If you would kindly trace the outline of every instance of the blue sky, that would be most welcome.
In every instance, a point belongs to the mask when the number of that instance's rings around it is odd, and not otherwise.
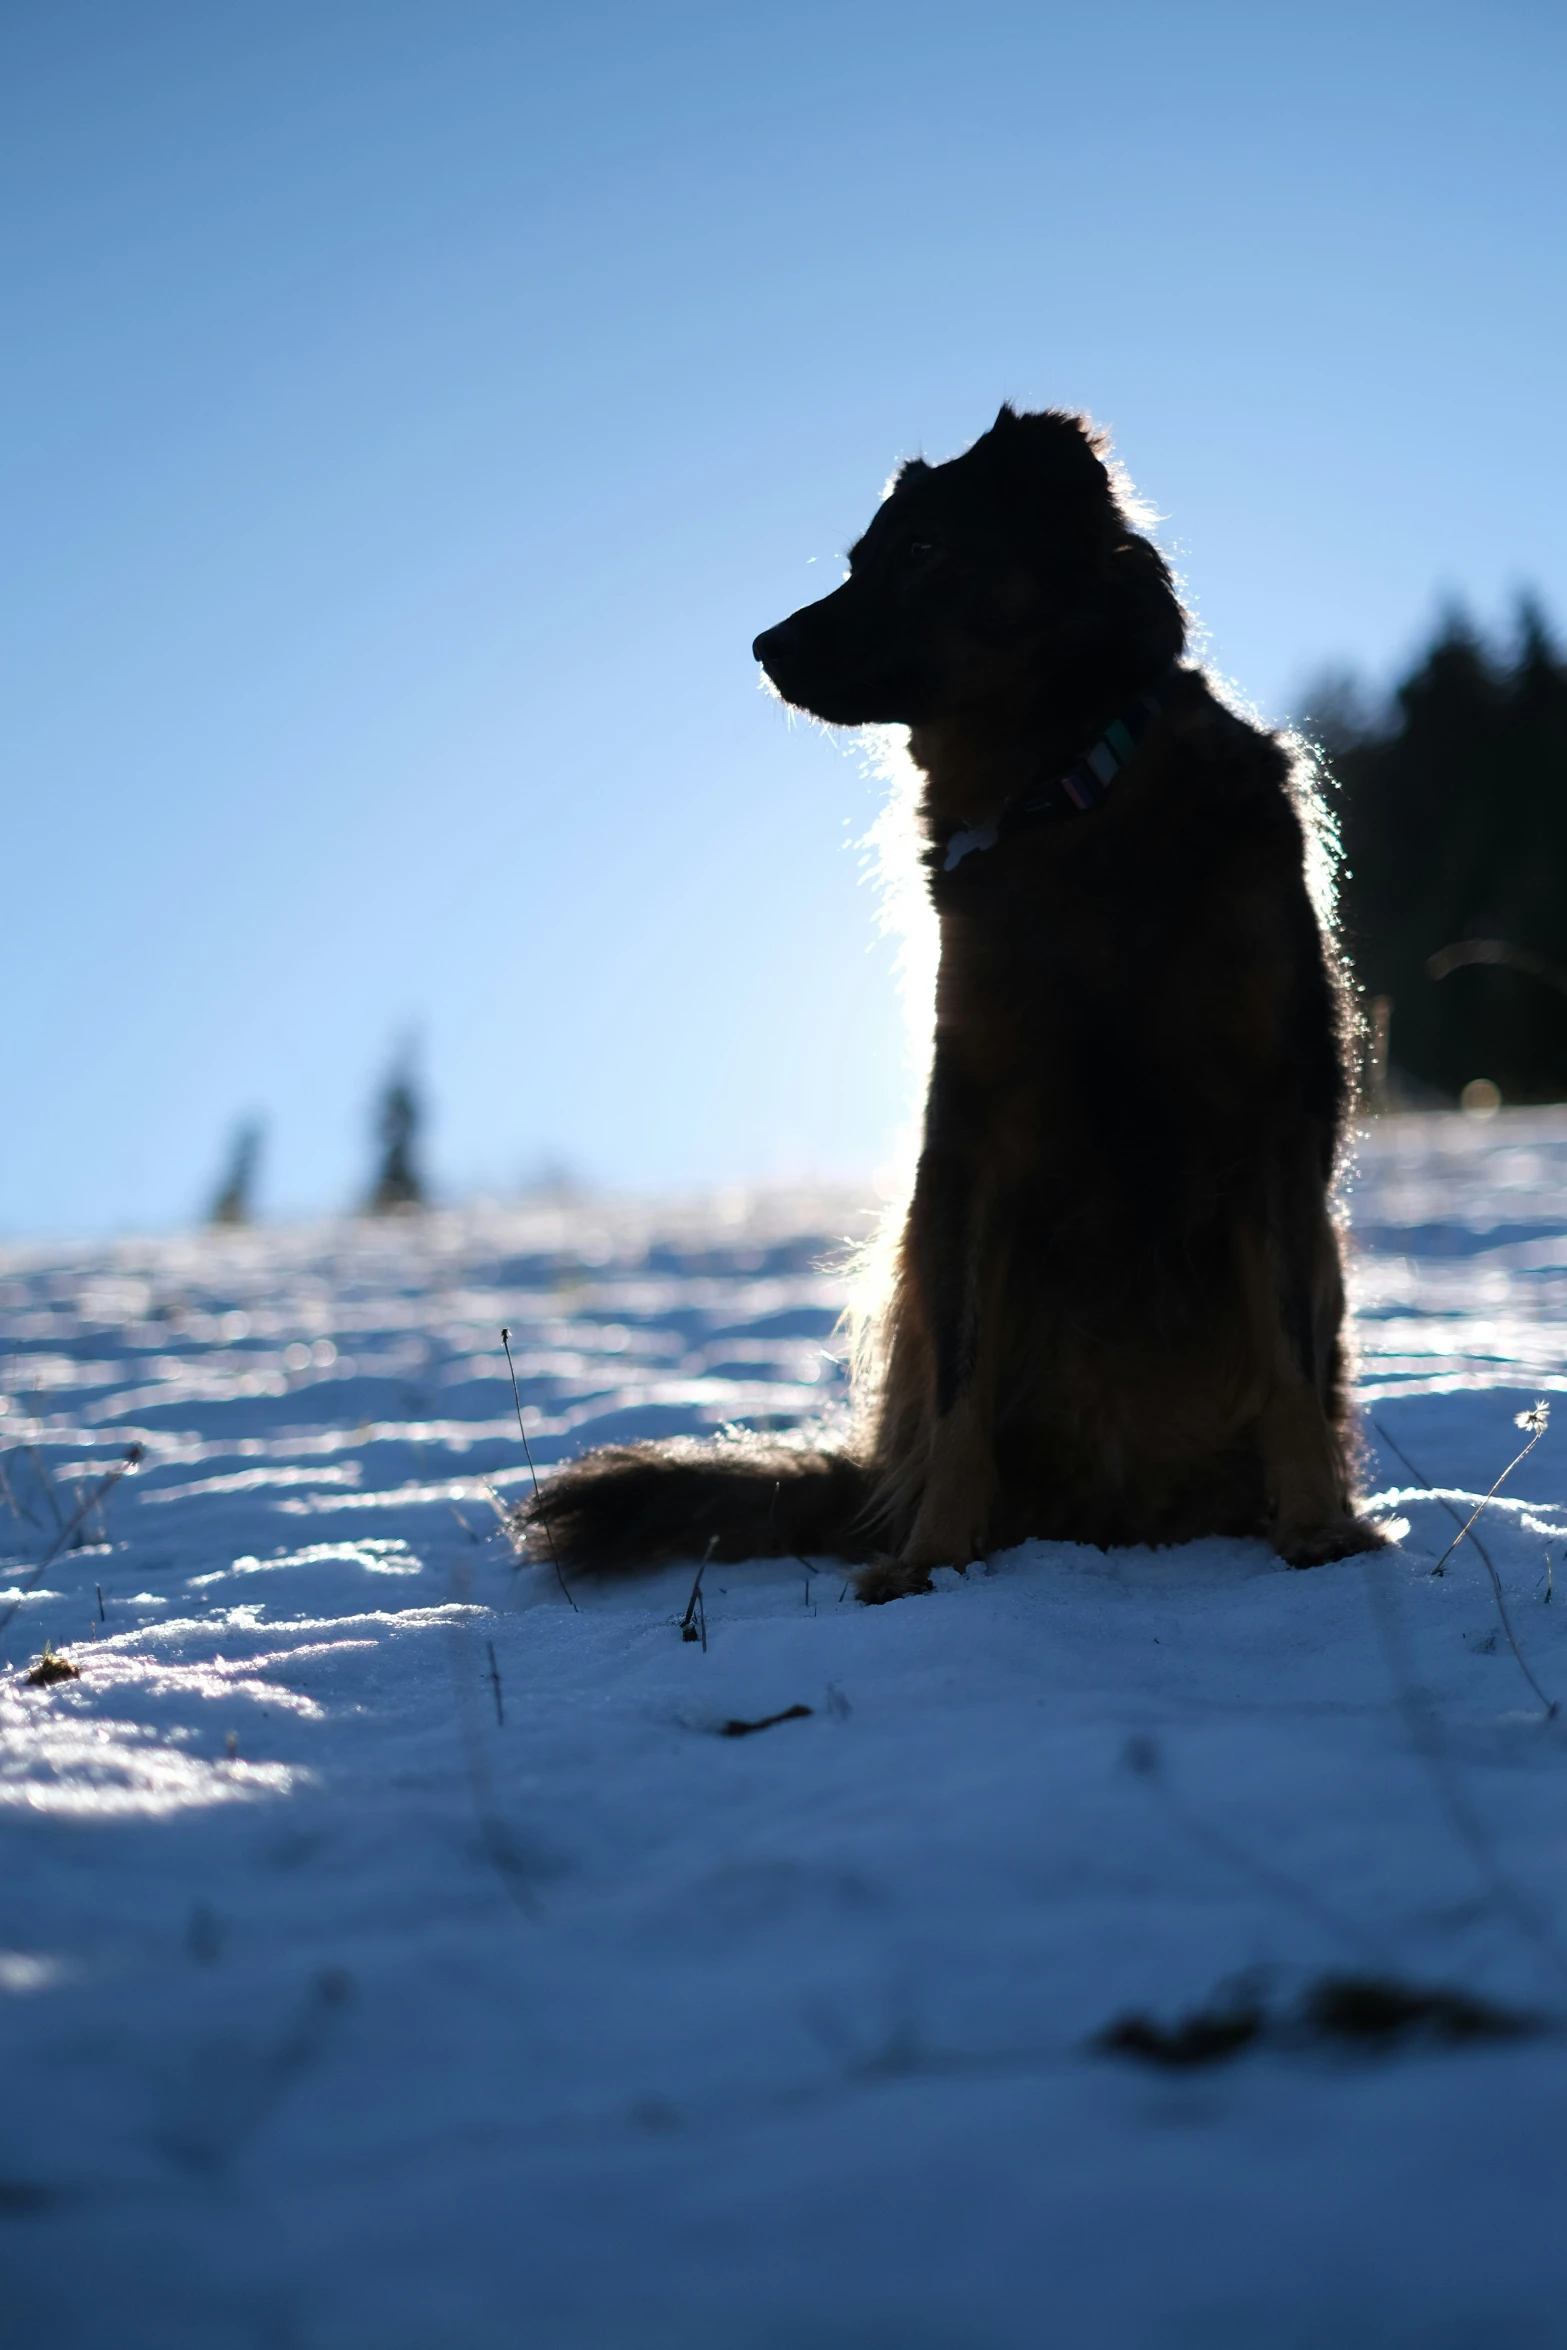
[[[1557,5],[903,5],[572,5],[11,0],[0,16],[0,222],[6,296],[0,726],[9,849],[1,940],[9,1111],[0,1140],[0,1233],[167,1224],[200,1207],[239,1116],[268,1119],[263,1201],[275,1213],[345,1204],[365,1180],[370,1094],[402,1035],[417,1032],[441,1187],[507,1189],[549,1157],[617,1187],[868,1171],[884,1159],[906,1099],[898,1008],[857,851],[876,798],[854,752],[759,693],[751,636],[828,586],[898,457],[964,446],[1003,398],[1090,408],[1157,507],[1220,666],[1275,717],[1329,664],[1387,677],[1453,594],[1496,621],[1525,582],[1567,618],[1566,17]]]

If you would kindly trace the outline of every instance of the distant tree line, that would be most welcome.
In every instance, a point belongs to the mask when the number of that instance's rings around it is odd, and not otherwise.
[[[1394,1095],[1456,1097],[1475,1079],[1493,1082],[1505,1101],[1521,1103],[1567,1099],[1567,670],[1536,604],[1524,603],[1512,647],[1490,647],[1461,613],[1450,616],[1382,714],[1370,713],[1349,685],[1320,691],[1307,728],[1327,751],[1336,778],[1344,852],[1340,891],[1346,941],[1367,998],[1382,999]]]
[[[427,1191],[418,1144],[425,1113],[415,1075],[411,1048],[403,1048],[377,1095],[374,1111],[375,1158],[373,1175],[363,1202],[363,1213],[380,1215],[416,1210],[427,1204]],[[242,1226],[254,1220],[255,1188],[264,1134],[260,1121],[248,1118],[234,1132],[228,1161],[207,1215],[213,1225]]]
[[[367,1216],[392,1216],[421,1211],[430,1201],[423,1140],[427,1122],[426,1100],[412,1043],[402,1046],[375,1094],[371,1117],[372,1152],[370,1176],[354,1211]],[[208,1197],[205,1220],[215,1227],[244,1227],[256,1220],[258,1179],[266,1138],[264,1121],[249,1116],[232,1130],[221,1175]],[[560,1204],[583,1196],[583,1183],[570,1164],[548,1152],[521,1172],[514,1196]]]

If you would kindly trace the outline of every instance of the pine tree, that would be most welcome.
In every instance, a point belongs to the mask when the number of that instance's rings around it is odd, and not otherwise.
[[[380,1154],[377,1173],[366,1205],[370,1214],[387,1214],[424,1206],[427,1193],[419,1167],[416,1145],[423,1119],[422,1108],[414,1081],[410,1055],[404,1054],[390,1074],[378,1100],[375,1122]]]

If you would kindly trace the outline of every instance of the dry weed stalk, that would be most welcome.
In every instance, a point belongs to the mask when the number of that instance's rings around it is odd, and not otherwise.
[[[698,1567],[691,1594],[680,1626],[683,1641],[692,1642],[699,1640],[704,1654],[708,1647],[705,1605],[702,1589],[703,1577],[717,1544],[717,1535],[710,1539],[703,1558]]]
[[[1508,1613],[1504,1591],[1496,1567],[1478,1534],[1473,1532],[1478,1520],[1508,1477],[1532,1451],[1549,1424],[1549,1404],[1538,1398],[1531,1408],[1515,1416],[1515,1424],[1529,1433],[1529,1440],[1502,1471],[1485,1497],[1459,1526],[1459,1530],[1430,1573],[1437,1577],[1444,1576],[1447,1562],[1464,1538],[1472,1535],[1473,1546],[1482,1561],[1489,1580],[1504,1635],[1521,1674],[1543,1708],[1546,1721],[1555,1720],[1560,1710],[1559,1702],[1548,1697],[1522,1654]],[[1372,1423],[1380,1440],[1386,1443],[1428,1492],[1435,1492],[1429,1480],[1401,1447],[1374,1419]],[[1436,1495],[1456,1522],[1459,1513],[1444,1495]]]
[[[573,1609],[578,1608],[565,1578],[543,1502],[536,1470],[526,1434],[515,1368],[510,1351],[510,1328],[503,1325],[500,1333],[511,1379],[520,1437],[551,1559],[562,1592]]]
[[[70,1544],[78,1529],[124,1475],[134,1470],[143,1458],[144,1447],[134,1442],[124,1456],[83,1498],[70,1518],[61,1522],[53,1542],[34,1568],[28,1571],[9,1606],[0,1617],[0,1634],[8,1627],[27,1592],[42,1574]],[[59,1518],[52,1480],[46,1480],[46,1490]]]
[[[1547,1428],[1549,1421],[1549,1404],[1543,1399],[1538,1399],[1528,1410],[1515,1416],[1515,1425],[1529,1432],[1529,1440],[1500,1474],[1486,1495],[1460,1527],[1459,1531],[1431,1572],[1433,1576],[1443,1576],[1448,1559],[1467,1535],[1506,1480],[1534,1448]]]

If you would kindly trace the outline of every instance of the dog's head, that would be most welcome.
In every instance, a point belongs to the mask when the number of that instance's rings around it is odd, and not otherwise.
[[[850,558],[850,576],[837,590],[756,638],[754,653],[784,700],[832,724],[899,722],[916,725],[983,702],[1027,672],[1077,678],[1108,665],[1157,675],[1181,651],[1185,623],[1163,559],[1132,527],[1115,494],[1100,438],[1084,419],[1057,411],[1019,414],[1004,404],[993,427],[962,456],[934,467],[916,459],[907,464]]]

